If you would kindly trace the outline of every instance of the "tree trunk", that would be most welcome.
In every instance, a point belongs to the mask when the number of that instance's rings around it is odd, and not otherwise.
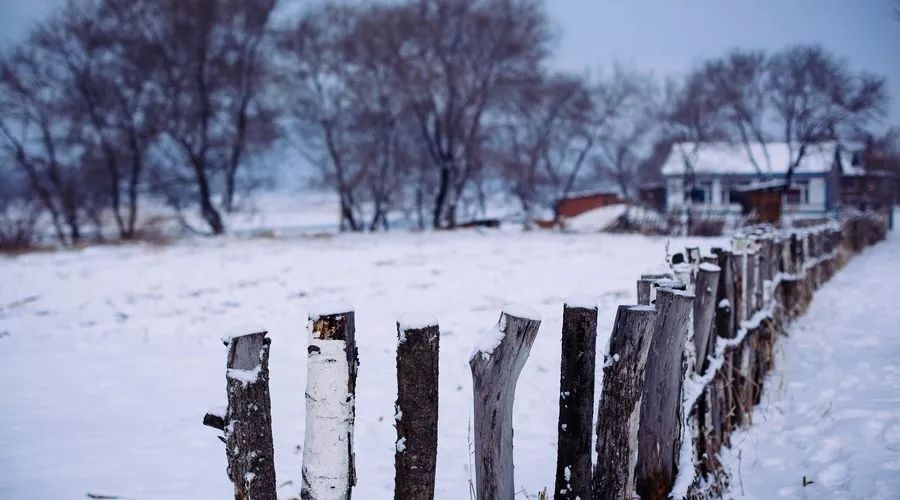
[[[540,315],[526,307],[518,306],[506,306],[497,324],[485,332],[473,352],[469,362],[473,377],[474,407],[474,453],[476,480],[477,500],[512,500],[515,495],[513,465],[513,441],[512,414],[516,383],[529,354],[540,324]]]
[[[228,407],[224,418],[226,447],[228,463],[228,475],[234,485],[235,500],[276,500],[276,485],[271,418],[268,363],[270,341],[264,331],[232,337],[228,340],[227,377]]]
[[[693,298],[691,294],[661,287],[657,292],[656,305],[657,316],[646,367],[640,414],[640,430],[638,438],[638,459],[636,469],[636,491],[643,500],[666,499],[674,483],[676,473],[682,422],[682,395],[684,346],[686,341]]]
[[[395,416],[397,435],[395,450],[395,482],[394,499],[399,500],[429,500],[434,498],[437,445],[438,414],[439,328],[436,320],[418,315],[404,315],[397,324],[398,333],[397,366],[398,396],[395,406]]]
[[[635,483],[635,468],[638,455],[638,434],[645,369],[656,318],[656,309],[651,306],[619,306],[610,340],[609,350],[603,368],[603,388],[599,404],[597,420],[597,463],[593,478],[593,492],[591,497],[581,496],[582,499],[592,498],[596,500],[614,499],[619,500],[629,500],[634,497]]]
[[[306,422],[302,474],[301,498],[311,500],[333,499],[348,500],[356,480],[353,447],[353,440],[355,413],[355,391],[358,363],[358,356],[355,339],[354,311],[346,304],[329,304],[309,313],[310,337],[308,349],[306,403]]]
[[[587,500],[591,498],[591,440],[593,416],[597,318],[598,310],[594,299],[571,298],[567,300],[563,312],[561,368],[560,383],[557,458],[554,496],[558,499],[582,499]]]

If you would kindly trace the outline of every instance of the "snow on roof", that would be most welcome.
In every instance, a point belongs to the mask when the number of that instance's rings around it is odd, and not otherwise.
[[[698,148],[694,142],[684,142],[675,145],[662,167],[662,174],[666,176],[684,175],[685,169],[685,157],[691,158],[695,174],[731,175],[758,175],[759,173],[751,160],[746,145],[720,142],[701,143]],[[772,142],[770,143],[751,143],[749,149],[764,174],[784,175],[791,161],[791,151],[785,142]],[[832,168],[835,146],[833,141],[806,148],[806,153],[794,173],[818,174],[828,172]],[[842,159],[845,170],[851,165],[851,156],[848,152]]]

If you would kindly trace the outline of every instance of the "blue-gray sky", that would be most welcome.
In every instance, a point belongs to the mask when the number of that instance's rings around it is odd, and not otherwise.
[[[773,51],[794,43],[819,43],[849,62],[853,68],[870,71],[887,77],[891,101],[889,123],[900,125],[900,20],[894,14],[895,0],[547,0],[547,9],[561,32],[554,64],[557,68],[575,71],[592,70],[618,62],[661,75],[682,73],[705,58],[722,54],[732,47],[757,48]],[[62,4],[62,0],[0,0],[0,43],[7,45],[24,36],[29,25]]]

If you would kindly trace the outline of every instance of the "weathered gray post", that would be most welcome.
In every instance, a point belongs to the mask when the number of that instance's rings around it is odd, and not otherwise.
[[[310,500],[333,499],[348,500],[356,480],[353,447],[353,433],[355,417],[355,389],[359,362],[355,338],[354,311],[348,304],[327,304],[309,312],[309,338],[307,368],[306,409],[306,423],[302,470],[301,498]]]
[[[649,305],[655,297],[654,283],[660,280],[671,280],[674,275],[670,272],[655,272],[651,273],[645,273],[641,275],[641,279],[637,280],[637,304],[642,305]]]
[[[598,311],[595,298],[572,297],[565,300],[563,315],[558,432],[556,471],[554,496],[558,499],[589,499],[591,495],[591,442],[593,415],[597,318]]]
[[[597,423],[597,462],[593,478],[593,496],[580,498],[628,500],[633,498],[635,487],[635,471],[638,449],[638,428],[645,369],[656,317],[655,306],[619,306],[604,366],[603,387],[599,404]]]
[[[693,304],[693,338],[696,356],[695,371],[702,374],[708,364],[707,358],[709,351],[709,343],[716,341],[712,335],[713,329],[713,318],[716,308],[716,300],[718,292],[720,269],[718,265],[703,262],[699,267],[694,291],[695,297]]]
[[[395,405],[395,423],[397,434],[395,449],[395,482],[394,499],[399,500],[429,500],[434,498],[438,427],[439,326],[435,318],[417,313],[409,313],[402,316],[397,323],[398,343],[396,360],[397,368],[398,396]]]
[[[513,464],[513,441],[512,414],[516,383],[529,354],[540,325],[540,315],[534,310],[521,306],[506,306],[500,316],[498,323],[484,333],[471,355],[469,362],[473,377],[474,407],[474,432],[477,500],[512,500],[515,494]]]
[[[656,302],[657,316],[645,371],[640,414],[640,431],[638,437],[638,458],[635,475],[637,493],[645,500],[666,499],[675,479],[682,423],[682,397],[683,381],[682,364],[693,295],[682,291],[662,288],[657,291]]]
[[[226,377],[227,383],[228,406],[223,415],[218,412],[208,413],[204,419],[204,424],[223,430],[226,447],[228,477],[233,482],[235,500],[263,499],[261,500],[276,500],[276,485],[271,418],[268,362],[270,341],[263,330],[231,336],[223,339],[228,348]]]

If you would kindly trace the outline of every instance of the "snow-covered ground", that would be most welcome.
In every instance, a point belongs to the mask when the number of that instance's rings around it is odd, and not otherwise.
[[[734,447],[725,458],[733,473],[732,495],[737,498],[758,499],[795,498],[900,499],[900,307],[897,303],[900,291],[900,234],[888,232],[888,239],[856,257],[815,295],[808,312],[789,328],[789,337],[779,339],[775,371],[766,382],[762,405],[754,411],[754,425],[732,436]]]
[[[467,359],[480,334],[495,322],[504,302],[518,302],[535,308],[543,315],[542,327],[519,382],[514,416],[516,483],[532,494],[553,484],[555,454],[562,298],[578,293],[596,296],[600,306],[598,350],[605,349],[617,304],[633,303],[638,274],[663,262],[666,239],[644,236],[472,230],[421,234],[346,235],[296,238],[193,240],[165,248],[134,245],[0,258],[0,493],[0,499],[79,499],[88,493],[133,499],[162,498],[222,499],[230,495],[224,451],[215,431],[200,424],[204,411],[225,401],[225,350],[219,338],[239,324],[265,324],[273,341],[270,365],[277,476],[284,499],[298,494],[303,441],[307,310],[316,302],[345,299],[355,304],[361,364],[358,384],[356,448],[359,477],[355,497],[366,499],[391,498],[393,480],[396,320],[403,312],[419,310],[435,314],[441,322],[440,411],[437,486],[439,499],[466,499],[470,460],[467,439],[471,406],[471,382]],[[694,242],[705,248],[722,240],[674,239],[673,250]]]

